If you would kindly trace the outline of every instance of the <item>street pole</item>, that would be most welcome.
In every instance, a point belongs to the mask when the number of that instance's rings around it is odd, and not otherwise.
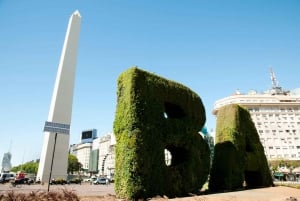
[[[53,150],[51,163],[50,170],[49,178],[48,183],[48,187],[47,191],[49,192],[50,187],[50,183],[52,175],[53,164],[55,152],[56,144],[57,137],[57,133],[55,133],[54,145]]]

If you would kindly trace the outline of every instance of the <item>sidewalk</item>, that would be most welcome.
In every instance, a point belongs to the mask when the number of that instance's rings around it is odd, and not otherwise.
[[[247,190],[232,192],[224,193],[212,194],[200,196],[182,198],[178,198],[172,199],[170,200],[177,201],[300,201],[300,189],[297,189],[288,187],[280,186],[276,186],[278,187],[274,187],[255,189]]]

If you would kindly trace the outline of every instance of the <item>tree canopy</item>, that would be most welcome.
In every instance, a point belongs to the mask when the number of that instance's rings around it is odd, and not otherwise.
[[[69,154],[68,157],[68,168],[67,172],[72,174],[76,171],[79,171],[82,165],[78,160],[78,159],[75,155]]]
[[[40,164],[36,161],[29,161],[31,162],[27,162],[23,164],[13,167],[12,167],[11,171],[14,172],[22,171],[28,173],[37,174],[38,168],[38,164]]]
[[[12,167],[11,171],[13,172],[17,172],[20,171],[28,173],[37,174],[39,163],[38,161],[32,161],[21,164],[17,166]],[[67,172],[73,174],[74,171],[79,171],[82,166],[82,165],[78,160],[78,159],[75,155],[69,154],[68,157],[68,168]]]

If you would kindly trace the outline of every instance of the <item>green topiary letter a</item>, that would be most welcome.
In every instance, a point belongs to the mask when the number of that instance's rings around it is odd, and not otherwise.
[[[262,187],[272,186],[273,184],[266,157],[264,153],[264,149],[259,139],[259,136],[249,113],[247,109],[235,104],[234,104],[221,107],[217,115],[216,140],[214,155],[211,171],[209,185],[209,189],[212,191],[235,190],[243,187],[243,183],[245,182],[247,188]]]

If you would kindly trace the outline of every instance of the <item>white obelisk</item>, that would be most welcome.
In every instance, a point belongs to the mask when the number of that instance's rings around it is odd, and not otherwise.
[[[60,178],[66,179],[67,175],[69,141],[69,137],[72,111],[73,95],[74,87],[75,73],[77,58],[77,53],[80,30],[81,18],[79,11],[75,11],[70,17],[68,26],[63,47],[52,97],[48,118],[45,124],[44,131],[44,140],[39,165],[37,176],[37,181],[46,182],[53,178],[55,179]]]

